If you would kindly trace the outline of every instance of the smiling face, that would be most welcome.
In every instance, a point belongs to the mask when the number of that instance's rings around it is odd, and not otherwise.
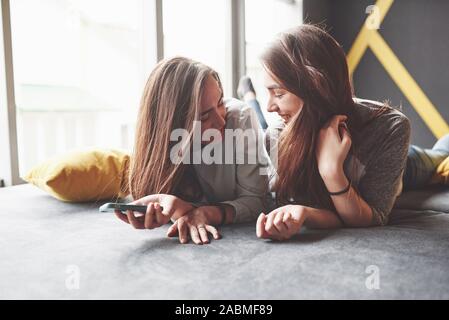
[[[215,129],[221,131],[221,137],[223,137],[225,127],[226,123],[225,119],[226,115],[226,110],[223,99],[223,92],[218,82],[214,77],[210,75],[206,80],[202,91],[201,100],[200,116],[201,124],[201,134],[203,134],[205,130],[210,129]],[[203,142],[205,144],[212,142],[212,140]]]
[[[303,100],[294,94],[286,90],[270,73],[265,70],[264,73],[264,84],[267,89],[269,93],[269,98],[267,108],[267,112],[277,112],[279,116],[283,119],[284,123],[288,123],[293,116],[300,113],[304,104]]]

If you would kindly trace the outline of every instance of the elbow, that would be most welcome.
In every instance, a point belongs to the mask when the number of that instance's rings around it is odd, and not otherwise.
[[[378,210],[375,208],[370,206],[366,206],[365,208],[361,210],[358,214],[350,215],[344,215],[339,214],[340,218],[342,222],[345,227],[360,228],[366,227],[383,226],[387,224],[388,220],[388,214],[386,214],[382,211]]]
[[[344,217],[340,216],[342,222],[344,227],[353,228],[359,228],[370,227],[374,225],[374,223],[373,214],[364,214],[366,215],[361,215],[349,217]]]

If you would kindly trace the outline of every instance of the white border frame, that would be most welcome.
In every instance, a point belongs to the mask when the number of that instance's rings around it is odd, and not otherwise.
[[[2,70],[4,70],[0,75],[0,96],[1,100],[0,115],[0,144],[1,148],[0,152],[2,155],[0,165],[0,176],[4,181],[6,186],[15,185],[25,183],[19,176],[19,165],[17,135],[16,110],[15,99],[13,61],[11,35],[10,4],[9,0],[1,0],[0,42],[0,54]]]

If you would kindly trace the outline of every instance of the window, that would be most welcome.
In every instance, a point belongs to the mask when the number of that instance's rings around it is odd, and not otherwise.
[[[269,124],[276,120],[277,115],[266,112],[267,98],[267,92],[263,85],[263,70],[259,60],[260,54],[268,42],[275,37],[277,33],[281,32],[289,28],[302,24],[302,1],[294,0],[245,0],[245,26],[246,48],[246,71],[252,80],[262,109]]]
[[[219,72],[223,83],[225,96],[231,96],[239,76],[245,72],[252,77],[263,110],[266,110],[267,92],[263,87],[261,66],[258,57],[267,42],[282,30],[302,23],[302,0],[197,0],[10,0],[10,10],[2,11],[7,17],[10,13],[18,143],[6,138],[0,141],[2,148],[18,149],[20,175],[24,175],[35,164],[52,156],[74,148],[91,146],[131,148],[136,115],[145,81],[158,58],[184,55],[207,64]],[[277,117],[265,111],[269,124]],[[12,89],[12,76],[6,82]]]
[[[227,86],[229,74],[226,74],[226,0],[195,0],[191,1],[181,0],[163,0],[163,7],[164,52],[165,58],[180,55],[197,60],[208,65],[217,71],[220,75],[226,96],[232,96],[232,90]]]
[[[73,148],[92,146],[129,148],[132,143],[132,135],[130,131],[133,127],[145,79],[144,56],[144,0],[13,0],[11,4],[11,26],[15,87],[20,174],[24,175],[33,165],[51,156]]]

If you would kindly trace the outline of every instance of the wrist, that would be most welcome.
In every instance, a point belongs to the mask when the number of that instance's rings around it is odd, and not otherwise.
[[[216,225],[222,225],[232,223],[234,218],[235,211],[234,207],[228,204],[220,203],[218,203],[210,207],[215,209],[213,213],[212,214],[213,224]]]
[[[310,212],[308,211],[306,206],[298,205],[299,209],[298,211],[299,213],[299,220],[304,222],[309,218]]]
[[[236,212],[234,207],[232,205],[228,204],[222,204],[222,205],[225,209],[226,214],[225,215],[225,219],[223,223],[224,224],[228,224],[233,223],[235,216]]]
[[[309,218],[310,214],[310,211],[308,211],[306,206],[301,206],[301,211],[304,221],[305,221]]]
[[[203,206],[195,209],[192,211],[195,211],[203,216],[208,224],[217,226],[221,223],[222,217],[221,211],[219,207],[215,206]]]
[[[197,207],[190,203],[183,200],[179,198],[176,198],[173,202],[172,206],[175,208],[170,217],[172,221],[175,221],[181,217],[182,217],[188,214],[196,209]]]
[[[319,168],[319,172],[323,180],[334,180],[340,177],[341,177],[342,174],[344,174],[343,166],[338,165],[334,165],[332,166],[327,166],[324,168]]]
[[[327,176],[324,180],[324,177],[323,180],[328,191],[330,193],[338,192],[348,187],[349,181],[344,172],[342,171],[331,176]]]
[[[186,214],[191,211],[199,207],[198,205],[194,205],[193,203],[186,201],[180,198],[177,198],[177,205],[174,207],[177,208],[177,207],[182,208],[182,211]]]

